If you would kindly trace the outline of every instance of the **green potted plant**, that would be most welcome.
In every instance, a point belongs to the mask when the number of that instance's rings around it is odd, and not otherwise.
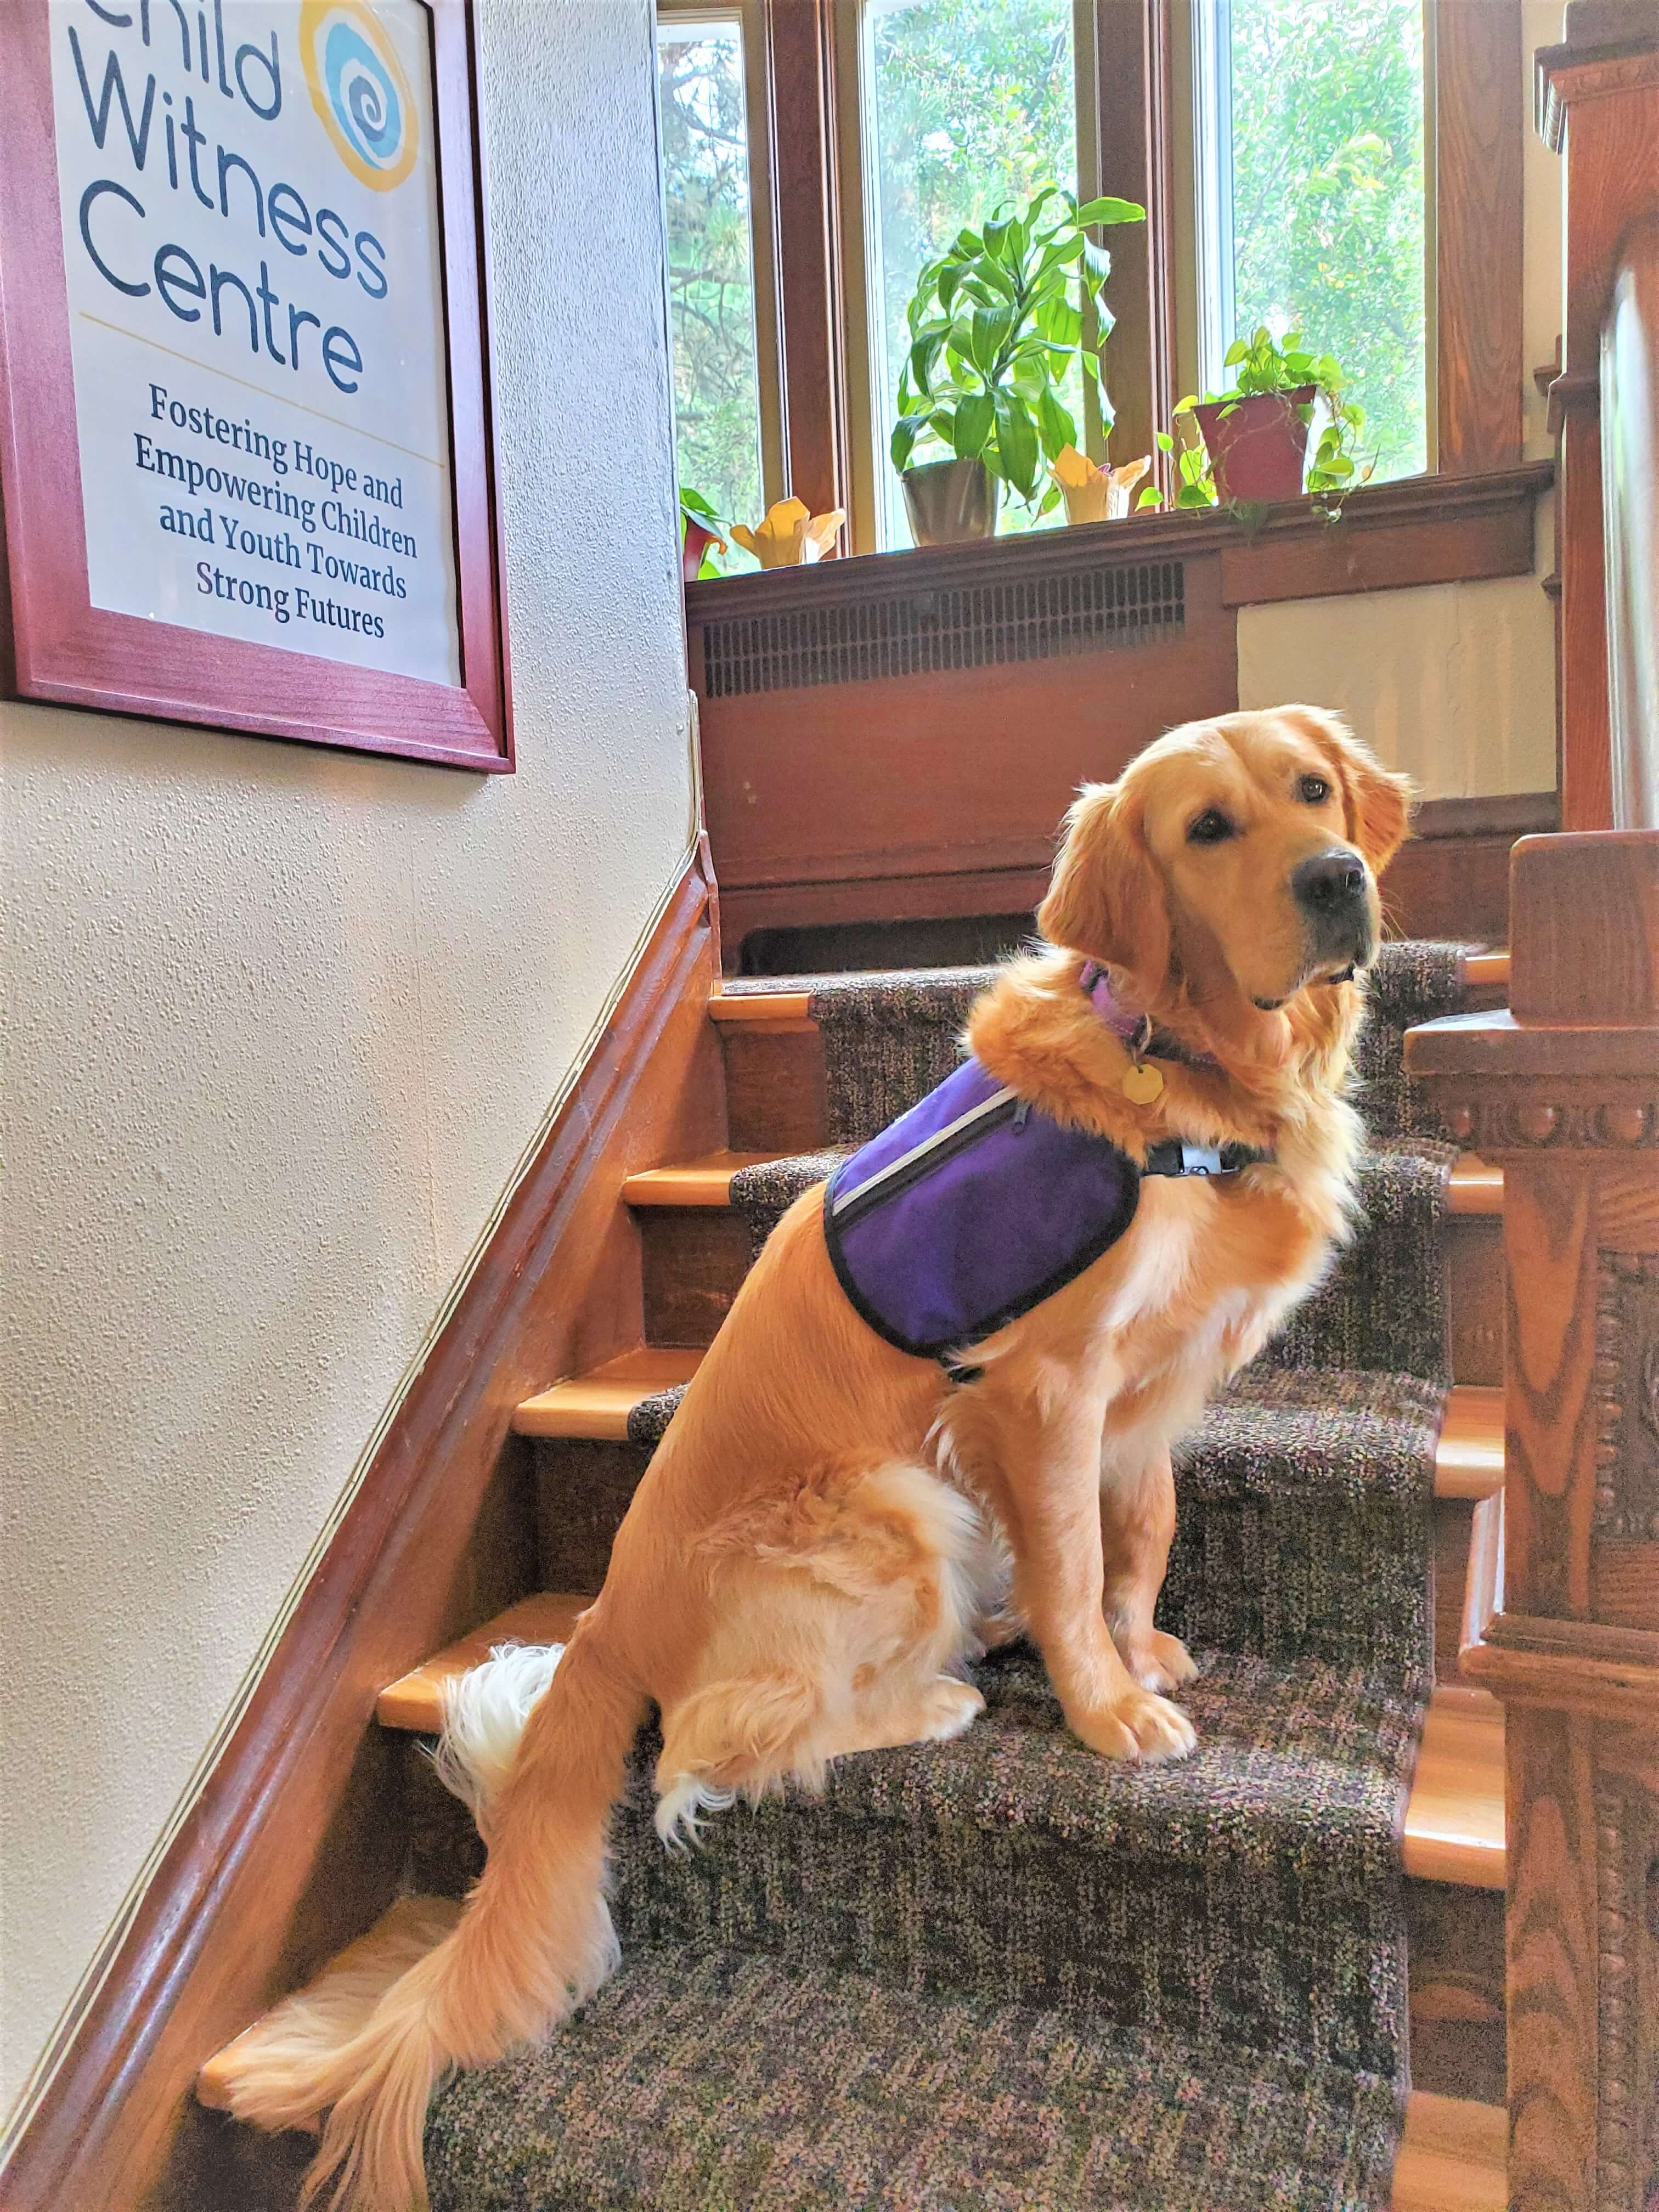
[[[1364,409],[1342,398],[1343,371],[1334,358],[1304,347],[1300,331],[1291,331],[1277,343],[1265,325],[1229,348],[1224,365],[1237,371],[1232,386],[1222,393],[1183,398],[1174,412],[1191,414],[1202,436],[1218,502],[1233,506],[1298,497],[1305,488],[1324,511],[1335,512],[1357,477],[1351,445],[1364,422]],[[1309,429],[1319,404],[1328,415],[1310,466],[1305,461]],[[1200,504],[1178,496],[1178,504]]]
[[[1060,392],[1072,362],[1078,360],[1100,394],[1103,418],[1109,422],[1098,351],[1113,322],[1100,295],[1111,264],[1108,252],[1086,234],[1092,226],[1144,221],[1145,209],[1120,198],[1101,197],[1079,205],[1073,195],[1051,184],[1013,216],[999,210],[980,230],[963,228],[946,252],[922,270],[907,313],[911,343],[900,382],[890,454],[902,478],[914,537],[922,545],[993,534],[1000,487],[1006,483],[1029,502],[1036,496],[1044,464],[1079,441],[1078,425]],[[1058,503],[1059,489],[1050,486],[1043,507]]]

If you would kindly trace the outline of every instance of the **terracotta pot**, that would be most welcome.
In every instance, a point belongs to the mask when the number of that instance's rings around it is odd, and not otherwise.
[[[1317,387],[1310,385],[1288,392],[1253,395],[1226,409],[1219,403],[1206,403],[1194,409],[1209,456],[1218,501],[1291,500],[1301,496],[1309,425],[1296,410],[1314,402]]]
[[[993,536],[996,530],[999,486],[980,459],[969,457],[927,464],[902,471],[901,477],[912,535],[918,547],[962,543]]]

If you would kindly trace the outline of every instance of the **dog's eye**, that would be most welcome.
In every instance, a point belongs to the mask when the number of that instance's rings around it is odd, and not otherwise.
[[[1322,804],[1330,794],[1330,785],[1326,780],[1316,775],[1309,775],[1300,779],[1300,795],[1305,802],[1311,805]]]
[[[1226,840],[1235,834],[1233,825],[1223,813],[1213,808],[1205,811],[1190,824],[1187,832],[1188,842],[1200,844],[1214,844]]]

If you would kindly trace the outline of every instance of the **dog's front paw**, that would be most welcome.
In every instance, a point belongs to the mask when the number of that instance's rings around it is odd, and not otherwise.
[[[924,1717],[918,1741],[945,1742],[963,1733],[985,1708],[985,1699],[975,1686],[951,1677],[941,1677],[933,1685],[924,1707]]]
[[[1169,1692],[1194,1679],[1200,1670],[1180,1638],[1153,1630],[1144,1638],[1121,1646],[1121,1656],[1129,1673],[1143,1688],[1154,1692]]]
[[[1196,1735],[1188,1717],[1164,1698],[1138,1689],[1120,1698],[1115,1705],[1096,1713],[1067,1717],[1073,1729],[1091,1749],[1108,1758],[1154,1762],[1188,1757],[1196,1747]]]

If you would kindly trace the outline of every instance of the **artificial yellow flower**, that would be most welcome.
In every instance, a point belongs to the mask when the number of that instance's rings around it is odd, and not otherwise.
[[[743,525],[731,526],[731,537],[767,568],[805,564],[818,561],[830,547],[847,517],[843,509],[813,518],[804,502],[794,497],[773,504],[763,522],[753,529]]]
[[[1068,523],[1077,524],[1124,518],[1129,513],[1130,492],[1151,467],[1150,455],[1116,468],[1097,467],[1072,445],[1066,446],[1050,465],[1050,474],[1064,496]]]

